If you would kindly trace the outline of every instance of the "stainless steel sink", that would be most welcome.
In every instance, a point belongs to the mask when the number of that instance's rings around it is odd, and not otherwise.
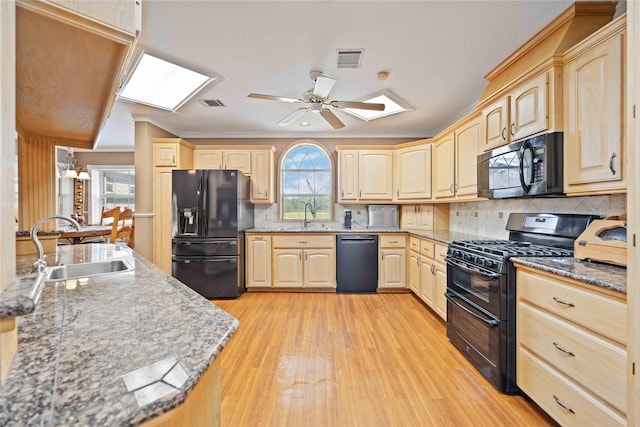
[[[133,269],[132,265],[128,261],[118,259],[114,260],[88,263],[75,264],[53,267],[49,270],[45,278],[45,281],[61,281],[110,274],[121,272],[129,271]]]

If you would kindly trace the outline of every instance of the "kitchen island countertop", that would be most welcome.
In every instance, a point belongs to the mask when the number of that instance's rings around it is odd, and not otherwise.
[[[46,283],[39,302],[33,313],[17,318],[19,334],[18,349],[0,393],[0,425],[137,425],[179,406],[216,358],[240,324],[236,319],[125,246],[107,244],[61,245],[50,263],[65,264],[100,261],[117,258],[125,259],[135,267],[132,271],[75,280]],[[18,256],[17,272],[24,272],[35,256]]]
[[[626,268],[602,263],[595,262],[583,261],[573,257],[516,257],[511,259],[514,263],[523,265],[577,280],[626,294]]]

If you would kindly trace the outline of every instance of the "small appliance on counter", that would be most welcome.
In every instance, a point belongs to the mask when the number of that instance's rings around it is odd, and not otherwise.
[[[350,209],[346,209],[344,215],[344,228],[347,229],[351,229],[352,215],[352,214]]]
[[[613,216],[600,220],[594,220],[575,241],[574,246],[575,257],[582,260],[591,260],[626,267],[627,263],[627,214],[617,216]]]
[[[398,205],[368,205],[368,228],[380,228],[397,229],[399,226],[399,210]]]

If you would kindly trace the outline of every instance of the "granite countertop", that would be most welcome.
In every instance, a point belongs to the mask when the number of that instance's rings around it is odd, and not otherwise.
[[[602,263],[583,261],[573,257],[515,257],[510,259],[515,263],[520,264],[563,276],[616,291],[626,294],[627,289],[626,282],[627,275],[626,268]]]
[[[434,240],[448,245],[452,240],[465,240],[488,239],[488,237],[465,233],[463,233],[447,230],[436,230],[430,231],[424,230],[396,228],[392,229],[386,228],[365,228],[361,227],[357,228],[347,229],[340,227],[309,228],[293,227],[264,227],[260,228],[254,228],[244,231],[247,233],[326,233],[341,234],[345,233],[360,234],[364,234],[371,233],[375,234],[392,233],[406,233],[417,236]]]
[[[33,313],[17,318],[19,332],[18,349],[0,394],[0,425],[135,425],[159,415],[181,404],[239,326],[236,319],[125,246],[106,244],[58,246],[57,258],[52,253],[50,263],[67,264],[122,258],[133,265],[134,270],[78,280],[45,283],[39,303]],[[35,258],[31,256],[17,256],[17,271],[28,269]]]

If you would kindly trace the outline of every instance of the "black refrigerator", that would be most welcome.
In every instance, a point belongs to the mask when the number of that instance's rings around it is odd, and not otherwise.
[[[173,276],[206,298],[210,299],[238,297],[245,289],[244,274],[244,230],[254,227],[254,210],[249,197],[249,178],[236,170],[173,170],[172,175],[172,272]]]

